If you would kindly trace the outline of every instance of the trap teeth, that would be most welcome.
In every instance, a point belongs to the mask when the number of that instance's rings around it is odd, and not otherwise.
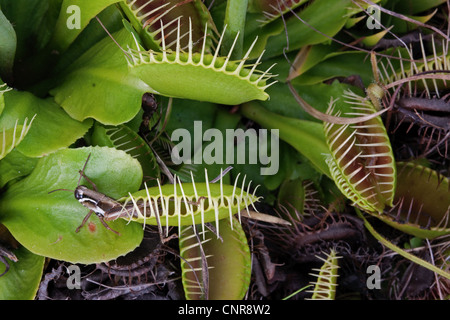
[[[438,175],[437,171],[412,163],[400,162],[396,164],[398,169],[397,180],[398,183],[393,206],[380,215],[375,215],[376,217],[395,228],[414,236],[431,239],[441,236],[450,234],[450,197],[448,196],[449,184],[449,179]]]
[[[192,28],[190,27],[187,35],[180,32],[180,20],[178,20],[177,37],[175,43],[167,43],[162,37],[161,51],[152,50],[144,51],[137,44],[137,50],[128,49],[128,62],[131,69],[138,77],[152,88],[154,93],[166,96],[231,105],[236,105],[253,100],[267,100],[270,96],[264,91],[274,83],[269,80],[275,76],[270,73],[272,66],[263,72],[256,69],[261,59],[262,54],[250,68],[246,64],[256,43],[256,38],[241,60],[231,61],[234,45],[226,56],[220,56],[221,46],[225,32],[223,32],[214,51],[209,54],[207,42],[209,29],[205,26],[201,50],[196,52],[193,41]],[[181,45],[181,37],[190,39],[187,46]]]
[[[330,152],[326,159],[331,174],[336,184],[344,195],[357,206],[368,212],[381,213],[386,205],[391,206],[395,189],[395,176],[396,168],[391,146],[382,119],[379,116],[357,124],[344,124],[324,123],[324,130],[326,139]],[[370,101],[351,92],[347,92],[344,96],[352,111],[343,114],[360,117],[376,113],[375,109]],[[330,103],[327,113],[334,112],[335,107],[334,103]],[[342,112],[339,110],[334,113],[339,116]]]
[[[178,177],[174,177],[174,184],[160,185],[158,180],[158,186],[141,190],[117,201],[123,204],[123,210],[114,218],[122,218],[138,222],[145,224],[163,226],[176,226],[178,227],[190,225],[201,224],[204,232],[204,223],[213,222],[218,226],[219,221],[226,218],[232,219],[235,214],[239,215],[239,222],[241,210],[246,210],[255,203],[259,199],[254,193],[249,192],[252,187],[251,183],[246,183],[244,178],[242,183],[236,179],[234,185],[226,185],[222,183],[222,179],[217,183],[211,183],[207,182],[203,183],[182,183]],[[216,233],[220,234],[218,228]]]

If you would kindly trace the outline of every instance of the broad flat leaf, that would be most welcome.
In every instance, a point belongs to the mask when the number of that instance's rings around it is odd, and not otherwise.
[[[47,30],[45,30],[44,25],[49,18],[49,7],[56,5],[55,1],[29,0],[0,0],[1,10],[14,28],[17,39],[16,53],[15,57],[16,61],[22,60],[26,57],[31,55],[43,47],[44,43],[43,43],[48,35]]]
[[[35,117],[30,129],[18,148],[24,155],[31,157],[40,157],[60,149],[67,147],[85,134],[92,124],[91,120],[80,122],[71,118],[55,103],[50,99],[43,100],[27,92],[13,91],[12,90],[4,94],[5,108],[3,112],[0,116],[0,128],[13,128],[16,122],[22,125],[27,117],[28,121]]]
[[[296,100],[290,91],[288,85],[281,83],[276,83],[268,89],[271,99],[260,103],[262,106],[270,111],[287,117],[308,120],[321,123],[321,120],[319,120],[305,111],[301,105]],[[341,96],[346,89],[358,90],[356,88],[350,85],[335,81],[330,85],[323,83],[318,83],[313,86],[309,85],[298,85],[296,80],[300,78],[295,78],[292,83],[299,95],[310,105],[319,111],[326,112],[330,99],[336,99]],[[338,99],[335,104],[341,108],[345,107],[344,99]]]
[[[44,265],[45,257],[33,254],[24,247],[21,247],[13,251],[13,252],[19,260],[16,262],[8,261],[10,268],[8,272],[0,278],[0,300],[33,300],[39,287],[41,280]],[[5,268],[4,264],[0,262],[0,274],[4,272]]]
[[[50,91],[57,103],[61,105],[72,118],[82,121],[88,118],[93,118],[104,124],[117,125],[131,120],[139,111],[143,93],[151,91],[150,87],[138,78],[130,74],[124,52],[107,36],[91,48],[80,57],[60,79],[60,85]],[[125,49],[127,45],[135,47],[131,34],[127,30],[123,29],[113,34],[114,39]]]
[[[330,172],[324,160],[324,154],[328,152],[328,148],[325,141],[321,123],[304,120],[285,117],[269,111],[256,102],[250,102],[241,106],[241,111],[244,116],[258,123],[263,127],[269,129],[279,129],[280,138],[289,144],[311,161],[312,164],[322,173],[330,177]]]
[[[94,126],[92,136],[92,144],[102,146],[114,147],[119,150],[123,150],[134,158],[138,160],[142,167],[144,176],[153,179],[160,179],[160,170],[155,155],[147,143],[134,131],[125,125],[113,126],[103,126],[96,123]]]
[[[339,77],[347,77],[355,75],[359,76],[362,82],[367,86],[373,81],[373,75],[370,62],[365,53],[356,51],[351,53],[343,52],[336,52],[326,55],[320,62],[292,81],[296,85],[319,85],[327,80]]]
[[[6,157],[1,160],[0,171],[0,188],[2,188],[9,182],[14,179],[20,178],[25,176],[31,173],[35,166],[38,160],[37,158],[33,158],[27,157],[15,149],[13,149]]]
[[[12,67],[14,62],[14,56],[15,54],[17,41],[15,32],[11,24],[0,9],[0,75],[4,77],[5,75],[9,76],[12,71]]]
[[[84,29],[71,44],[67,50],[60,54],[59,58],[55,67],[55,74],[64,73],[66,69],[72,65],[78,58],[93,46],[104,38],[108,36],[103,27],[99,24],[97,20],[93,19]],[[97,15],[105,28],[111,33],[115,33],[123,28],[122,15],[118,8],[114,6],[109,6]]]
[[[402,0],[397,0],[392,2],[396,12],[398,12],[409,15],[420,13],[426,11],[430,9],[438,6],[446,2],[444,1],[446,0],[436,0],[418,1],[414,1],[410,0],[406,1]]]
[[[20,243],[33,253],[56,259],[77,263],[89,264],[114,259],[134,249],[141,242],[143,235],[142,225],[135,223],[128,223],[121,219],[116,221],[108,222],[110,228],[119,232],[120,236],[105,228],[94,214],[79,233],[74,232],[89,211],[74,198],[73,192],[63,191],[48,192],[61,188],[74,190],[79,180],[79,175],[78,171],[82,169],[89,155],[91,155],[86,167],[85,173],[96,185],[99,191],[113,198],[124,196],[129,192],[137,192],[142,180],[142,170],[138,162],[124,152],[109,148],[101,147],[91,147],[78,149],[67,149],[59,151],[39,160],[35,168],[31,174],[13,185],[3,193],[0,199],[0,220]],[[81,183],[91,187],[83,178]]]
[[[306,45],[316,44],[328,41],[330,39],[322,34],[325,34],[332,38],[345,24],[348,18],[346,15],[351,5],[351,0],[337,0],[333,1],[323,0],[315,0],[297,15],[308,24],[303,23],[295,16],[290,17],[286,22],[287,33],[289,37],[289,46],[287,46],[286,37],[286,33],[282,32],[275,36],[269,38],[266,48],[265,58],[273,57],[282,54],[287,47],[289,51],[296,50]],[[321,33],[317,32],[318,29]]]

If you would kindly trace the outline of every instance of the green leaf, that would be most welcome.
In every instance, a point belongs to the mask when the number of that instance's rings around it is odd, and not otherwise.
[[[227,5],[224,23],[227,27],[224,37],[224,42],[222,52],[223,55],[226,55],[232,47],[234,41],[237,35],[240,35],[236,42],[234,51],[231,58],[234,59],[238,59],[242,58],[244,33],[245,29],[246,12],[247,10],[248,0],[227,0]]]
[[[330,177],[330,173],[328,167],[325,162],[324,154],[329,152],[326,143],[321,123],[310,121],[291,118],[286,117],[270,112],[259,104],[255,102],[245,103],[241,108],[241,111],[244,116],[258,123],[262,126],[268,129],[279,129],[280,138],[288,143],[310,160],[315,167],[322,173]]]
[[[13,149],[6,157],[1,160],[0,171],[0,188],[2,188],[9,182],[13,180],[27,175],[31,173],[35,166],[38,160],[37,158],[33,158],[27,157],[15,149]]]
[[[90,48],[103,39],[108,36],[103,27],[99,24],[97,20],[93,19],[84,29],[65,52],[60,54],[60,57],[56,66],[55,67],[55,72],[66,72],[65,70],[71,65]],[[98,14],[97,16],[107,30],[111,33],[115,33],[123,28],[122,17],[120,10],[115,6],[110,6]]]
[[[308,113],[303,108],[296,100],[290,91],[287,85],[281,83],[277,83],[268,89],[271,99],[260,103],[265,108],[272,112],[288,117],[301,119],[321,123],[321,121]],[[292,83],[300,96],[310,105],[319,111],[326,112],[331,98],[335,99],[341,96],[346,89],[350,89],[355,90],[356,88],[346,84],[335,81],[330,85],[323,83],[318,83],[313,86],[309,85],[297,85],[296,81],[299,78],[295,78]],[[345,104],[341,98],[335,103],[341,108],[345,107]]]
[[[0,300],[33,300],[39,287],[41,280],[45,258],[45,257],[33,254],[24,247],[21,247],[13,251],[13,252],[19,260],[16,262],[8,261],[10,268],[8,272],[0,278]],[[0,274],[5,271],[5,265],[0,262]]]
[[[331,79],[338,77],[348,77],[354,75],[359,76],[365,85],[369,85],[373,80],[373,75],[370,62],[367,56],[364,52],[353,51],[351,52],[334,52],[325,56],[322,61],[308,70],[292,81],[297,85],[319,85],[325,81]]]
[[[286,33],[282,32],[275,36],[269,38],[265,57],[273,57],[284,53],[287,47],[287,52],[298,49],[306,45],[316,44],[328,41],[329,37],[333,36],[342,29],[348,18],[346,15],[348,10],[351,6],[351,0],[337,0],[333,1],[323,0],[315,0],[297,15],[307,23],[304,23],[295,16],[290,17],[286,22],[287,33],[289,37],[289,47],[287,44],[286,37]]]
[[[17,39],[16,55],[15,57],[16,61],[22,60],[26,57],[31,56],[44,46],[45,39],[49,35],[44,28],[44,25],[49,18],[48,14],[50,6],[59,5],[53,1],[31,0],[16,0],[12,1],[8,0],[1,0],[0,5],[4,14],[14,28]]]
[[[50,47],[61,52],[67,49],[70,45],[94,17],[107,7],[119,1],[120,0],[98,0],[94,1],[88,0],[79,0],[75,1],[71,0],[64,0],[62,4],[58,19],[55,27],[53,36],[50,43]]]
[[[28,132],[30,127],[28,119],[25,119],[24,124],[22,125],[15,124],[13,128],[7,129],[3,128],[3,129],[0,133],[0,159],[4,158],[7,154],[11,152],[18,144],[20,144]]]
[[[17,43],[16,34],[11,24],[0,9],[0,75],[5,78],[11,75],[13,65],[16,48]]]
[[[440,0],[412,1],[397,0],[393,1],[389,1],[391,5],[392,5],[396,12],[399,12],[410,15],[415,14],[426,11],[430,9],[438,6],[446,2],[444,1],[446,0]]]
[[[145,140],[135,132],[125,125],[113,126],[103,126],[97,123],[95,123],[92,135],[92,144],[102,146],[116,147],[116,149],[123,150],[134,158],[138,160],[142,167],[143,171],[144,177],[152,179],[160,179],[160,170],[155,155]]]
[[[57,103],[61,105],[72,118],[82,121],[87,118],[93,118],[104,124],[117,125],[131,120],[139,111],[143,93],[151,91],[150,87],[138,78],[130,74],[124,53],[110,38],[106,37],[88,50],[76,61],[70,67],[60,80],[60,85],[50,91]],[[131,46],[135,47],[131,34],[127,30],[123,29],[113,34],[113,38],[124,48]]]
[[[5,104],[5,110],[0,116],[0,128],[13,128],[16,122],[23,124],[26,118],[30,120],[35,117],[28,133],[18,148],[24,155],[31,157],[40,157],[60,149],[67,147],[85,134],[92,124],[91,120],[80,122],[72,119],[55,103],[50,99],[43,100],[36,97],[30,93],[17,91],[10,91],[4,94]]]
[[[104,193],[113,198],[124,196],[129,192],[137,191],[142,181],[142,170],[138,162],[124,152],[109,148],[90,147],[78,149],[65,149],[40,159],[32,173],[24,179],[14,184],[1,195],[0,202],[0,220],[20,243],[33,253],[60,260],[87,264],[111,260],[132,250],[138,246],[143,236],[143,230],[141,225],[134,223],[128,223],[122,219],[108,223],[112,229],[118,231],[120,236],[103,227],[97,216],[93,215],[79,233],[74,232],[89,211],[76,200],[72,192],[62,191],[49,192],[61,188],[74,190],[79,179],[79,172],[83,167],[89,154],[91,154],[84,173],[96,184],[98,191]],[[81,183],[89,185],[82,179]]]
[[[268,39],[272,36],[275,36],[281,33],[284,29],[283,23],[280,21],[276,21],[262,26],[260,20],[262,16],[259,14],[254,14],[248,13],[246,17],[246,22],[244,44],[244,51],[248,50],[257,36],[257,40],[258,39],[250,55],[250,59],[255,59],[259,57],[266,49]]]

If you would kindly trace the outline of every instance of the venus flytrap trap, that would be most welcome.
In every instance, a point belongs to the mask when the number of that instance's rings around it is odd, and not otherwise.
[[[339,267],[338,260],[340,257],[335,250],[331,249],[329,253],[325,253],[325,258],[318,256],[316,257],[323,262],[323,264],[320,269],[313,269],[316,273],[309,274],[316,277],[316,281],[312,283],[314,286],[313,290],[307,291],[312,293],[311,299],[316,300],[334,300],[336,294],[337,280],[339,276],[338,271]]]
[[[388,59],[381,59],[378,63],[380,67],[377,73],[381,84],[386,87],[389,99],[384,100],[383,104],[389,104],[394,106],[386,116],[386,127],[390,129],[391,138],[399,147],[402,152],[397,152],[396,156],[401,160],[410,160],[404,156],[405,152],[414,157],[435,158],[440,159],[443,163],[448,162],[449,155],[448,148],[450,139],[449,112],[447,97],[445,94],[448,89],[448,78],[446,74],[450,62],[448,53],[449,39],[436,40],[434,36],[427,43],[420,35],[419,40],[421,60],[404,61],[400,59],[399,66],[394,69],[393,62]],[[414,52],[410,50],[405,51],[397,50],[400,58],[412,56]],[[427,56],[426,46],[431,47],[431,52]],[[404,136],[408,137],[407,141]]]
[[[383,214],[376,217],[397,229],[409,234],[422,238],[431,239],[450,234],[450,212],[449,181],[448,177],[440,176],[435,170],[412,163],[402,163],[397,163],[398,170],[397,179],[397,188],[392,208],[386,208]]]
[[[226,24],[215,48],[209,31],[215,31],[206,9],[200,1],[159,4],[153,1],[126,1],[122,6],[138,34],[134,48],[129,46],[127,58],[131,72],[151,87],[150,92],[166,96],[232,105],[256,99],[265,100],[269,98],[265,91],[272,83],[267,82],[273,76],[269,73],[270,68],[263,73],[256,69],[260,62],[262,55],[249,66],[245,65],[257,40],[256,38],[241,60],[235,61],[231,60],[234,48],[239,37],[239,32],[233,40],[225,39],[232,44],[226,56],[221,56],[221,45],[226,36]],[[188,4],[188,12],[181,14],[180,9],[187,8]],[[203,84],[203,90],[197,90],[199,82]],[[139,44],[142,40],[144,47]]]
[[[158,186],[144,189],[131,194],[127,197],[118,199],[122,204],[122,208],[108,215],[105,220],[113,220],[120,218],[145,224],[163,226],[176,226],[180,228],[183,226],[200,224],[204,232],[205,223],[215,223],[217,235],[220,236],[219,221],[225,219],[232,220],[235,214],[240,215],[241,210],[248,210],[260,199],[255,195],[257,187],[251,194],[251,180],[247,185],[245,177],[241,181],[236,179],[234,185],[223,184],[222,178],[216,183],[195,183],[191,173],[192,183],[182,183],[177,176],[174,180],[174,184],[161,185],[158,180]]]
[[[249,286],[251,273],[251,256],[246,236],[238,219],[234,216],[233,219],[222,219],[219,223],[221,231],[221,239],[217,238],[215,234],[210,230],[196,231],[197,226],[182,227],[180,231],[180,238],[179,242],[180,250],[182,274],[182,280],[186,299],[191,300],[224,300],[222,299],[240,300],[244,298]]]
[[[129,49],[128,53],[131,57],[128,62],[132,72],[150,86],[155,94],[187,99],[212,102],[230,105],[238,104],[252,100],[268,100],[268,94],[264,91],[273,83],[267,83],[272,76],[269,72],[270,68],[261,73],[256,68],[259,64],[261,57],[249,67],[245,66],[255,42],[240,61],[230,61],[233,45],[226,57],[219,56],[220,48],[224,33],[221,36],[214,54],[206,53],[206,43],[208,36],[206,28],[203,38],[203,44],[200,52],[194,52],[192,36],[193,29],[190,21],[188,35],[189,39],[187,53],[181,47],[180,19],[178,21],[176,45],[174,50],[168,50],[163,36],[162,41],[162,52],[150,50],[142,51],[139,47],[135,50]],[[204,90],[196,90],[201,82],[204,86]]]
[[[29,130],[36,115],[34,115],[30,120],[26,117],[23,122],[23,125],[19,125],[18,118],[15,122],[13,127],[10,127],[11,124],[4,124],[2,129],[0,131],[0,159],[4,158],[7,154],[11,152],[25,137]],[[0,116],[5,109],[4,93],[12,90],[12,88],[8,87],[6,83],[0,84]]]
[[[288,1],[280,0],[264,0],[260,1],[256,0],[249,0],[249,12],[256,12],[261,13],[265,16],[261,21],[262,24],[266,24],[271,22],[279,18],[283,15],[307,2],[307,0],[292,0]]]
[[[25,118],[23,125],[19,125],[17,120],[13,128],[8,129],[4,128],[0,133],[0,140],[1,144],[0,153],[0,159],[4,158],[10,152],[23,140],[25,136],[28,132],[32,124],[34,117],[28,123],[28,118]]]
[[[333,179],[344,195],[356,205],[367,211],[381,213],[386,205],[392,206],[395,189],[395,181],[396,175],[395,160],[392,153],[392,148],[381,118],[377,117],[360,123],[339,125],[332,123],[324,123],[326,140],[331,152],[326,161],[330,169]],[[345,115],[361,117],[376,113],[375,109],[371,102],[351,92],[347,92],[344,97],[354,111]],[[328,114],[334,113],[334,104],[330,103]],[[339,110],[336,115],[341,116]]]
[[[134,158],[138,160],[142,167],[144,178],[156,179],[160,178],[160,169],[157,163],[156,158],[152,150],[145,140],[137,133],[125,125],[113,126],[103,126],[97,123],[96,122],[92,135],[92,144],[102,146],[113,147],[117,149],[122,150],[129,154]]]
[[[177,41],[181,41],[181,47],[185,48],[189,45],[188,41],[192,41],[193,45],[197,48],[201,43],[201,41],[204,36],[203,31],[206,27],[209,31],[215,28],[207,9],[204,5],[202,1],[197,0],[191,1],[173,1],[163,2],[151,0],[127,0],[120,2],[120,6],[143,42],[146,48],[158,51],[162,48],[163,40],[166,49],[174,49]],[[176,28],[178,19],[181,21],[181,40],[177,40]],[[191,37],[187,37],[188,33]],[[192,30],[187,29],[192,27]]]

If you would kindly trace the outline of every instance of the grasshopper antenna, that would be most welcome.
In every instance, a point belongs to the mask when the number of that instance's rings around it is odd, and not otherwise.
[[[123,49],[120,45],[114,38],[101,21],[96,15],[97,22],[98,21],[101,26],[105,31],[108,35],[120,49],[127,57],[131,61],[133,60],[127,51]]]

